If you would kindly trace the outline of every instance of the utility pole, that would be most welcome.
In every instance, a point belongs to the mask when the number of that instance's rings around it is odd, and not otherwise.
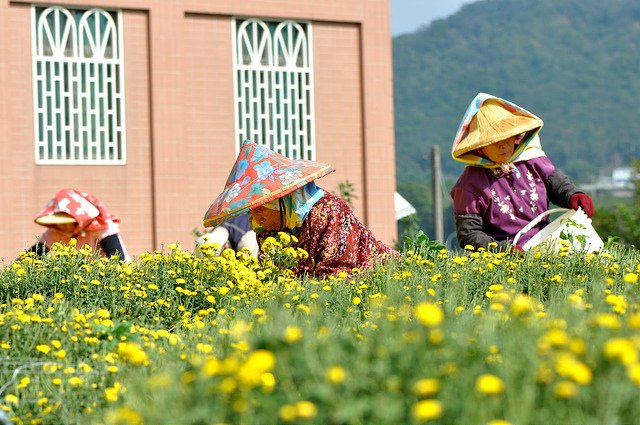
[[[433,204],[433,216],[435,240],[444,243],[443,216],[442,210],[441,187],[441,174],[440,151],[438,145],[432,145],[432,160]]]

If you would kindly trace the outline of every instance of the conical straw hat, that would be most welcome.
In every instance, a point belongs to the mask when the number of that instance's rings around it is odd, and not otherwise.
[[[466,130],[461,126],[463,132],[458,134],[452,154],[455,160],[464,154],[516,135],[534,130],[539,130],[543,124],[541,119],[529,112],[518,106],[494,97],[483,101],[475,114],[468,123]]]
[[[249,141],[245,141],[229,176],[223,191],[215,200],[206,213],[203,220],[203,226],[208,227],[216,226],[225,221],[249,210],[279,198],[309,183],[334,171],[331,165],[308,160],[292,160],[263,146]]]

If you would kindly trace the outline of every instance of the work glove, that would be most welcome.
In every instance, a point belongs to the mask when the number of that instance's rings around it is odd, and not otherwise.
[[[590,219],[594,213],[594,205],[591,197],[584,193],[576,193],[571,196],[570,201],[570,207],[575,210],[576,210],[580,207],[586,214]]]
[[[522,246],[518,245],[512,245],[509,250],[510,253],[515,254],[521,254],[525,252]]]

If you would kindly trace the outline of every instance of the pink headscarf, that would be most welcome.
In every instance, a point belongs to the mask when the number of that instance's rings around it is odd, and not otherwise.
[[[37,214],[34,221],[42,217],[59,213],[65,213],[71,216],[79,224],[74,233],[82,231],[104,230],[114,223],[119,223],[120,219],[108,211],[105,205],[100,202],[94,195],[74,189],[69,188],[62,189],[50,200],[42,211]]]
[[[49,247],[56,242],[67,244],[73,236],[77,241],[77,246],[81,247],[86,244],[90,245],[93,249],[97,249],[101,240],[109,236],[119,234],[119,227],[120,219],[108,211],[105,205],[100,202],[95,196],[75,189],[67,188],[59,191],[35,217],[34,221],[40,218],[58,213],[65,213],[72,217],[78,224],[71,235],[62,232],[54,225],[44,225],[49,228],[40,236],[40,241]],[[128,258],[128,254],[124,252],[125,257]]]

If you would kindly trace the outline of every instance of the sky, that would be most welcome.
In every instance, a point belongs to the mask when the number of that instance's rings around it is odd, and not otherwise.
[[[476,1],[477,0],[390,0],[391,32],[392,36],[414,31],[424,24],[428,24],[435,19],[445,18],[458,11],[462,5]]]

